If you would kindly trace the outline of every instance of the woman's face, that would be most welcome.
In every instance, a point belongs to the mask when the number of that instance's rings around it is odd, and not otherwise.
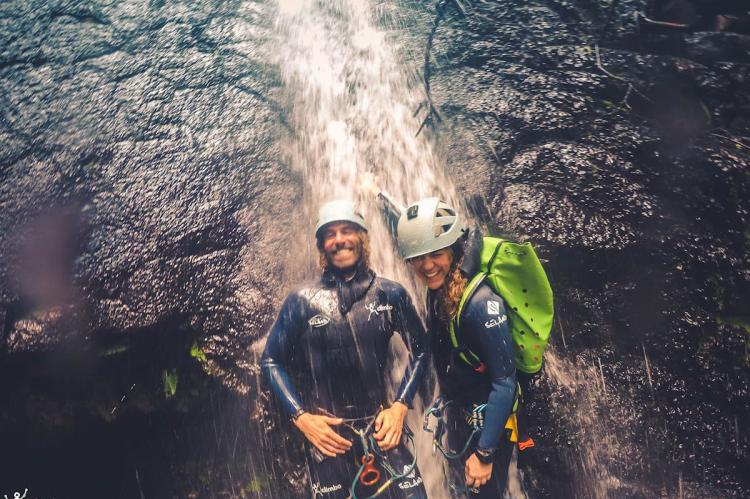
[[[453,251],[449,248],[445,248],[427,254],[409,259],[408,261],[414,271],[423,283],[431,290],[438,290],[443,284],[448,275],[453,258]]]

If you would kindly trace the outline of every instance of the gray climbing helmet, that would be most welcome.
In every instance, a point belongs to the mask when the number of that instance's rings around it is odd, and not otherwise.
[[[335,200],[323,204],[320,209],[315,231],[316,238],[320,238],[321,229],[326,225],[335,222],[351,222],[367,232],[367,228],[363,217],[356,209],[353,202],[345,200]]]
[[[426,198],[412,204],[402,213],[397,226],[397,232],[399,249],[403,257],[407,259],[419,256],[451,246],[464,235],[465,230],[455,209],[437,198]]]

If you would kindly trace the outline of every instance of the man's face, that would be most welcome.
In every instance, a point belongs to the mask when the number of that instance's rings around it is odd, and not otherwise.
[[[327,225],[323,230],[322,235],[322,247],[328,261],[332,266],[338,269],[343,270],[351,268],[355,266],[359,260],[362,252],[361,241],[358,234],[358,230],[356,226],[349,222],[335,222]]]

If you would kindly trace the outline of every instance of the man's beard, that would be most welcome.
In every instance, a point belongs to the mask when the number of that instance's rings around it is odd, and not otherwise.
[[[357,253],[357,259],[351,266],[343,267],[336,266],[333,262],[333,253],[324,252],[327,264],[327,269],[333,273],[345,275],[352,275],[361,265],[363,257],[363,246],[361,242],[359,242],[351,248],[344,247],[340,249],[350,249]]]

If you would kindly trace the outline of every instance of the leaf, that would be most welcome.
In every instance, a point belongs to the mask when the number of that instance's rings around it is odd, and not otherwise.
[[[196,340],[192,346],[190,350],[190,356],[194,358],[201,363],[207,362],[206,356],[202,349],[198,345]]]
[[[176,392],[178,380],[177,369],[166,370],[166,369],[162,372],[164,392],[166,398],[170,398],[174,396]]]

